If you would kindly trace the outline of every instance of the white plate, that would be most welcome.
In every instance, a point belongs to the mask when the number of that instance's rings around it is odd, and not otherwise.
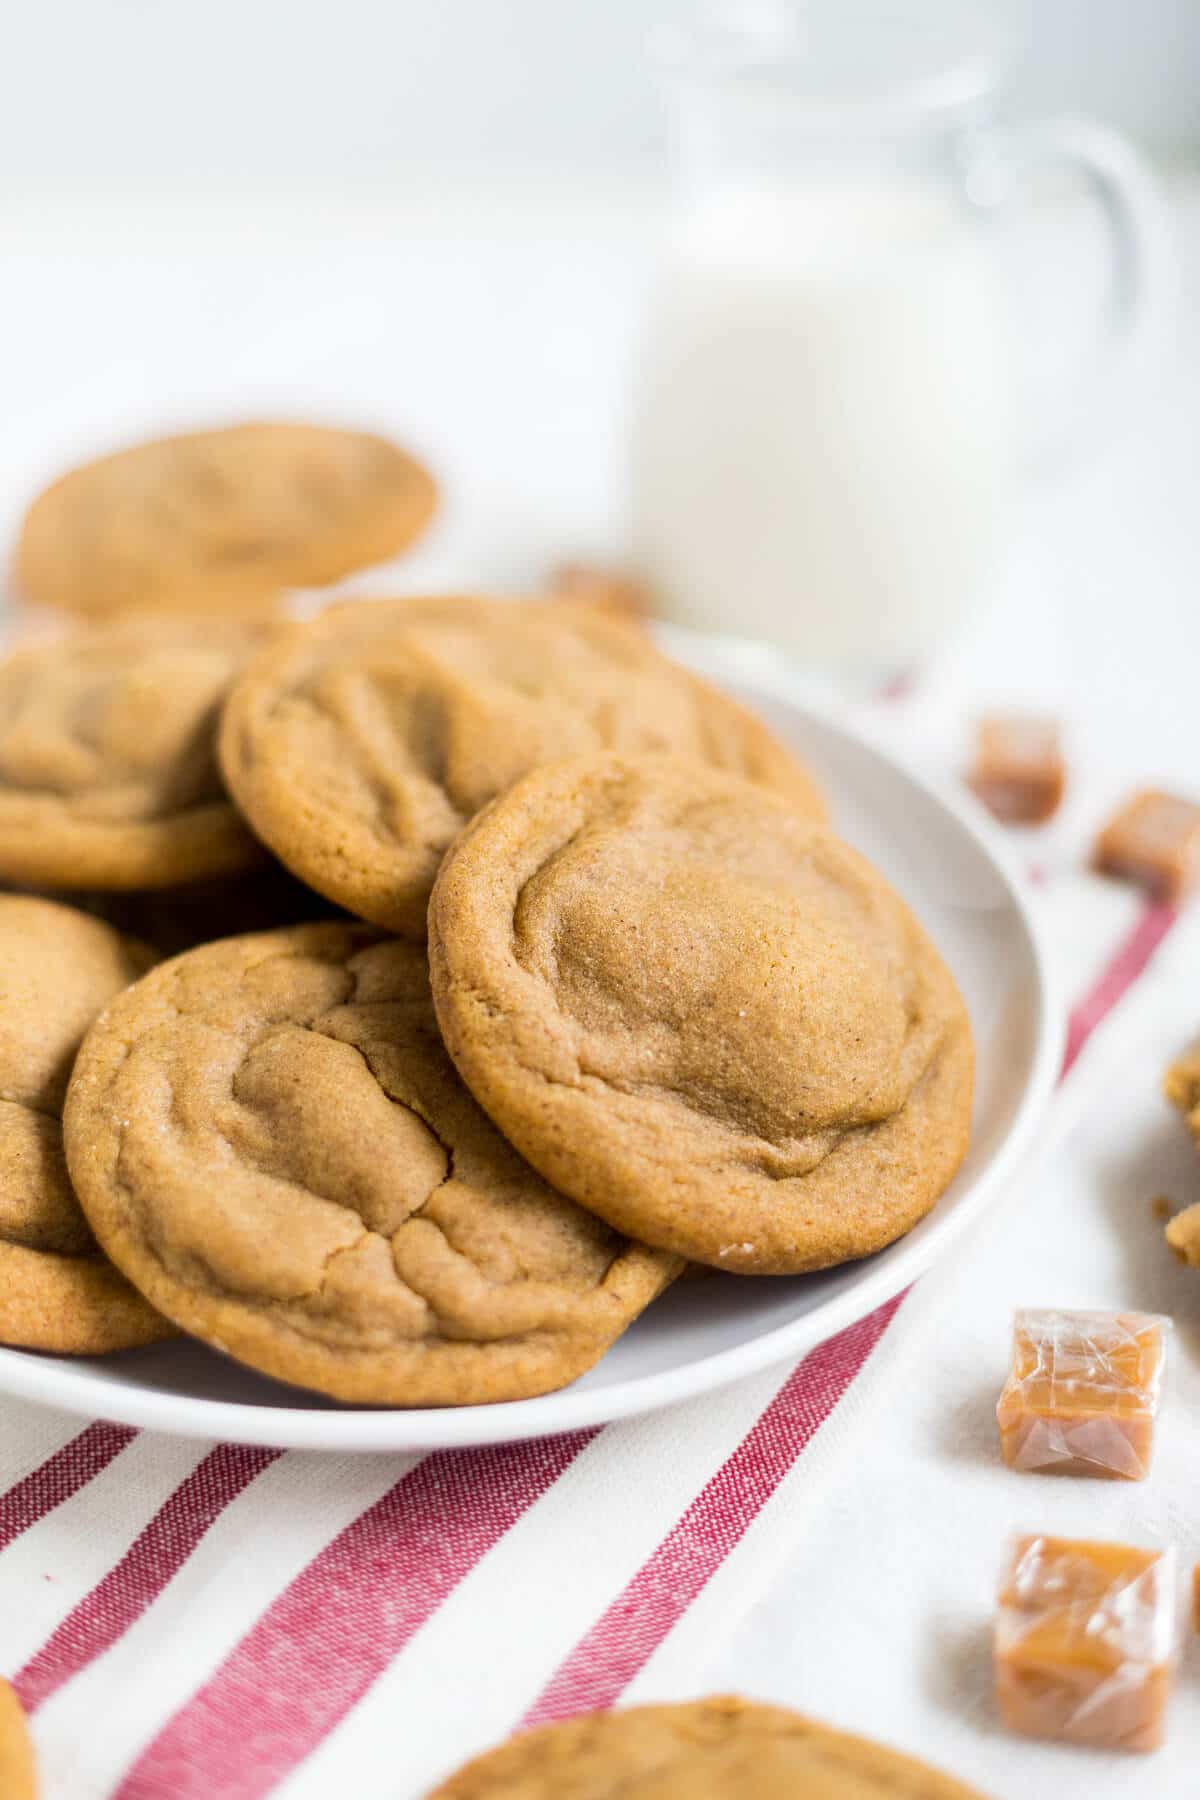
[[[194,1342],[183,1341],[102,1359],[68,1359],[0,1349],[0,1390],[73,1412],[187,1436],[298,1448],[377,1452],[464,1446],[563,1432],[654,1409],[803,1354],[902,1290],[935,1261],[1002,1188],[1055,1083],[1062,1033],[1042,949],[1022,893],[964,799],[935,789],[821,705],[797,698],[785,681],[729,681],[754,703],[811,765],[831,798],[838,828],[891,878],[929,928],[964,989],[979,1048],[973,1143],[963,1168],[932,1213],[904,1239],[868,1260],[821,1274],[790,1278],[724,1278],[678,1284],[641,1317],[597,1366],[565,1391],[521,1402],[456,1409],[388,1410],[342,1407],[255,1375]],[[690,659],[710,664],[702,644],[686,644]]]

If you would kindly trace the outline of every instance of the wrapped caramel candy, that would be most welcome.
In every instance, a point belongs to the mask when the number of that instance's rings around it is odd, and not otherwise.
[[[1005,1725],[1022,1735],[1132,1751],[1152,1750],[1163,1741],[1177,1646],[1173,1551],[1027,1535],[1014,1541],[1000,1584],[994,1639],[996,1702]]]
[[[1155,1315],[1028,1309],[1015,1314],[1010,1372],[996,1409],[1004,1461],[1014,1469],[1142,1480],[1149,1471],[1165,1358],[1165,1339],[1171,1321]]]

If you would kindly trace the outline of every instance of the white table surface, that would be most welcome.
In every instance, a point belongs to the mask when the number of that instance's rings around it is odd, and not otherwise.
[[[0,535],[10,532],[31,492],[72,457],[168,423],[269,411],[313,413],[382,425],[426,453],[446,483],[443,521],[404,568],[404,584],[527,586],[565,554],[619,554],[625,525],[620,476],[623,398],[661,214],[644,195],[480,186],[427,195],[229,197],[174,215],[116,202],[79,207],[33,194],[5,224],[0,362]],[[1088,735],[1084,755],[1200,791],[1200,532],[1196,440],[1200,396],[1200,181],[1174,180],[1170,205],[1178,226],[1179,302],[1157,382],[1147,383],[1136,408],[1079,464],[1032,490],[993,601],[941,656],[903,727],[910,744],[934,760],[958,756],[962,714],[988,699],[1026,699],[1058,710]],[[859,1469],[874,1452],[861,1423],[837,1490],[770,1593],[727,1642],[714,1635],[715,1662],[702,1683],[797,1699],[830,1716],[871,1723],[844,1688],[856,1670],[890,1688],[878,1729],[930,1756],[939,1751],[939,1706],[956,1769],[974,1780],[1028,1800],[1059,1800],[1062,1792],[1193,1794],[1186,1756],[1113,1774],[1039,1751],[1018,1764],[998,1761],[993,1737],[960,1705],[964,1682],[939,1675],[939,1657],[965,1658],[968,1697],[975,1651],[962,1601],[948,1624],[935,1540],[940,1471],[929,1462],[929,1421],[919,1394],[890,1386],[885,1453],[896,1460],[908,1434],[924,1446],[908,1500],[885,1526],[888,1582],[902,1581],[904,1627],[838,1607],[835,1565],[851,1540],[867,1554],[881,1523],[858,1505]],[[1148,1031],[1183,1029],[1179,983],[1147,991]],[[902,1317],[904,1356],[933,1355],[940,1345],[921,1341],[923,1290]],[[1067,297],[1087,281],[1087,260],[1064,254],[1054,277]],[[1179,1722],[1192,1751],[1200,1745],[1195,1699]],[[953,1391],[964,1408],[978,1380],[969,1370]],[[814,1656],[813,1605],[827,1652]],[[906,1730],[909,1699],[926,1723]]]

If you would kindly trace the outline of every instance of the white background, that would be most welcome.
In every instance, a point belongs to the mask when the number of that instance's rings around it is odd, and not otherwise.
[[[656,24],[687,11],[688,0],[203,0],[8,0],[0,40],[0,189],[86,188],[333,187],[389,186],[457,166],[571,167],[605,173],[648,166],[659,138],[658,110],[644,48]],[[1190,0],[1033,0],[1034,42],[1013,76],[1010,105],[1018,113],[1080,109],[1099,113],[1162,145],[1200,142],[1200,9]]]

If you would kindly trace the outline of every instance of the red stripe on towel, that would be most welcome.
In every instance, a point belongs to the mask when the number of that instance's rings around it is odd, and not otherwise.
[[[537,1498],[549,1488],[595,1433],[577,1432],[561,1437],[474,1451],[441,1452],[429,1456],[332,1541],[285,1590],[234,1650],[217,1674],[180,1710],[143,1754],[117,1791],[116,1800],[257,1800],[314,1750],[453,1590]]]
[[[1178,917],[1177,909],[1161,903],[1149,903],[1090,989],[1070,1012],[1062,1072],[1064,1076],[1070,1071],[1091,1035],[1121,1000],[1142,974]]]
[[[647,1562],[564,1661],[521,1722],[529,1726],[612,1705],[706,1585],[792,1467],[866,1362],[900,1303],[899,1296],[811,1352],[797,1366],[739,1446],[712,1477]]]
[[[73,1609],[20,1672],[13,1684],[27,1711],[33,1711],[68,1680],[117,1641],[160,1594],[227,1506],[281,1451],[223,1444],[210,1452],[178,1486],[117,1563]]]
[[[29,1474],[0,1496],[0,1550],[6,1546],[44,1516],[68,1499],[108,1465],[138,1434],[131,1428],[99,1421],[90,1425]]]

